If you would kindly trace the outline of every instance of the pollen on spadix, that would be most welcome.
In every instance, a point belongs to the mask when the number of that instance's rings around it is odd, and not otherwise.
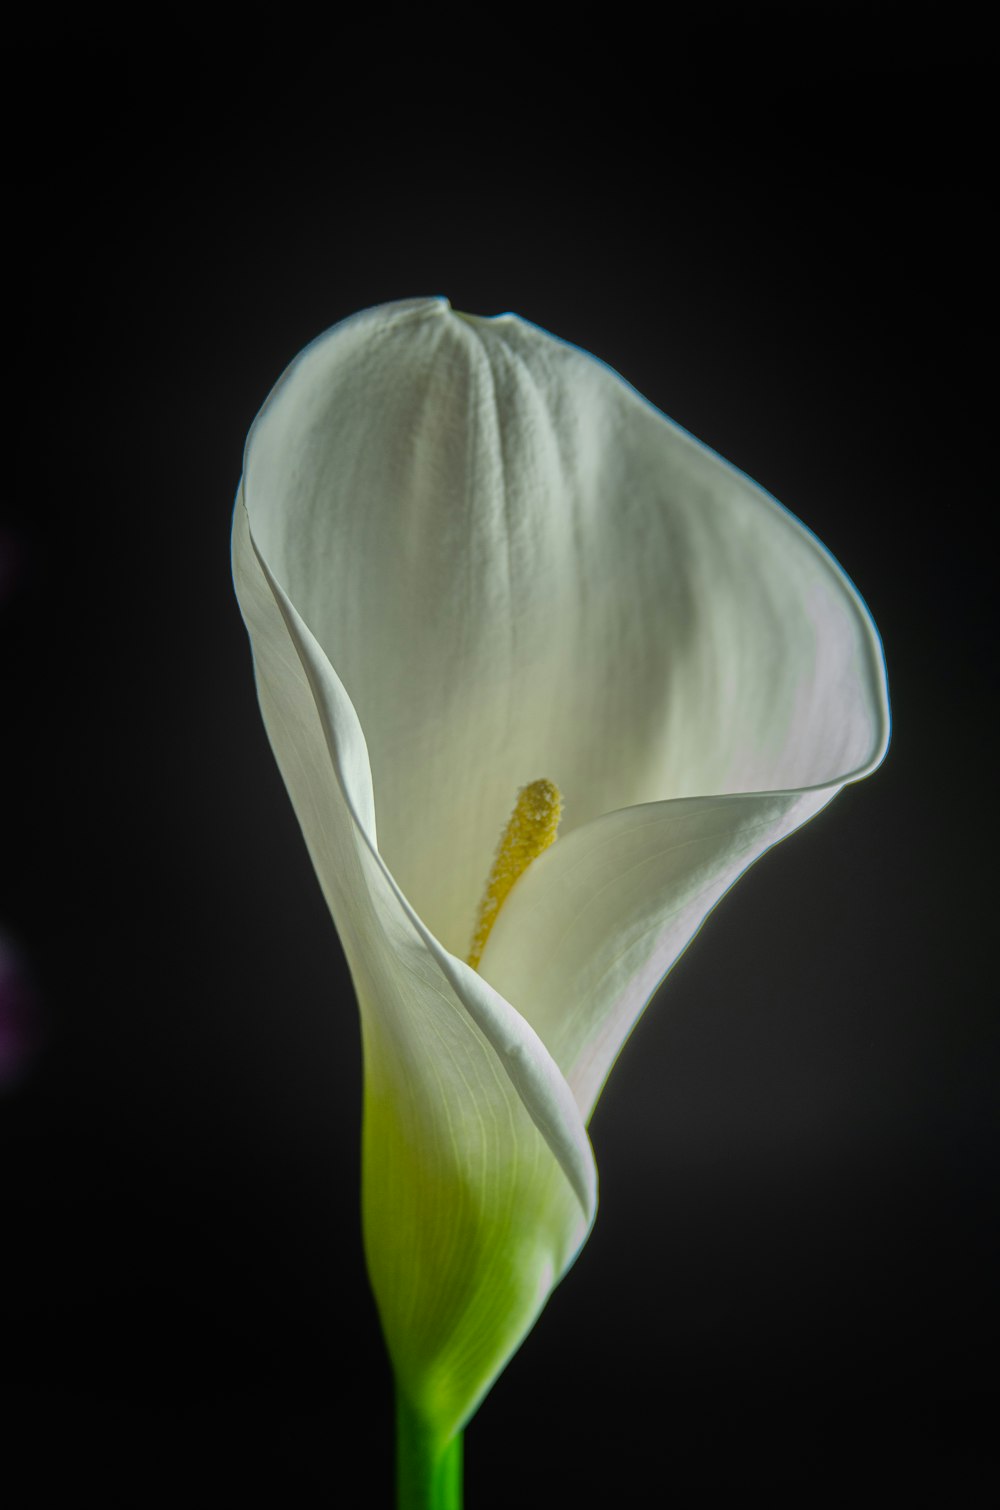
[[[471,966],[478,968],[486,942],[500,909],[513,886],[535,858],[553,843],[556,838],[562,810],[562,797],[557,787],[546,778],[529,783],[519,791],[516,804],[501,838],[480,905],[468,961]]]

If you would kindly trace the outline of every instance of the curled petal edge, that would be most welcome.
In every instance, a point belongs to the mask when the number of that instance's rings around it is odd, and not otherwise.
[[[334,774],[355,833],[415,937],[435,962],[445,981],[494,1050],[509,1079],[563,1171],[578,1200],[588,1226],[593,1222],[597,1203],[597,1176],[593,1153],[573,1094],[550,1052],[524,1017],[476,971],[446,950],[429,931],[401,891],[378,850],[370,775],[364,736],[355,711],[332,665],[259,553],[252,532],[241,485],[234,534],[234,557],[248,546],[287,629],[315,701]],[[352,788],[367,774],[359,803]],[[345,768],[353,772],[354,782],[345,777]]]

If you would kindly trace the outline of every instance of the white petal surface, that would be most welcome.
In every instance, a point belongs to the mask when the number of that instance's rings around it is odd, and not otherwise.
[[[347,955],[360,1002],[365,1046],[364,1217],[369,1268],[397,1378],[416,1408],[443,1437],[462,1425],[519,1343],[587,1234],[596,1204],[594,1161],[575,1104],[563,1079],[529,1026],[479,975],[444,953],[402,899],[375,850],[371,783],[362,731],[332,667],[256,553],[242,497],[234,520],[234,574],[253,647],[259,695],[265,723]]]
[[[273,392],[252,429],[234,535],[237,586],[254,648],[264,718],[351,965],[361,1004],[366,1048],[365,1214],[371,1272],[397,1370],[419,1408],[452,1426],[471,1412],[583,1239],[594,1210],[594,1168],[583,1122],[647,998],[723,893],[753,860],[880,761],[889,735],[884,666],[874,626],[849,580],[811,533],[753,483],[659,414],[605,365],[510,315],[487,321],[455,314],[444,300],[418,300],[367,311],[330,331],[300,355]],[[542,776],[559,784],[566,802],[562,836],[513,887],[475,974],[462,963],[495,846],[519,787]]]

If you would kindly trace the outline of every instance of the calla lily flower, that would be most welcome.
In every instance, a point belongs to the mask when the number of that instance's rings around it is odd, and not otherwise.
[[[586,1125],[609,1071],[651,995],[722,896],[751,863],[881,762],[888,740],[884,660],[872,619],[845,573],[809,531],[748,478],[668,420],[605,364],[512,315],[474,319],[430,298],[385,305],[346,320],[305,349],[272,390],[249,435],[232,532],[236,586],[252,645],[262,716],[349,964],[360,1007],[364,1044],[363,1221],[369,1270],[406,1420],[401,1451],[423,1454],[443,1480],[461,1431],[583,1245],[596,1213],[597,1177]],[[562,794],[559,838],[527,839],[523,865],[481,899],[517,793],[535,782]]]

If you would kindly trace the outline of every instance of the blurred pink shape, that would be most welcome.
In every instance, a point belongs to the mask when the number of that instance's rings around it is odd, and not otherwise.
[[[23,1077],[41,1045],[42,1034],[38,999],[21,956],[7,936],[0,932],[0,1091],[12,1088]]]

